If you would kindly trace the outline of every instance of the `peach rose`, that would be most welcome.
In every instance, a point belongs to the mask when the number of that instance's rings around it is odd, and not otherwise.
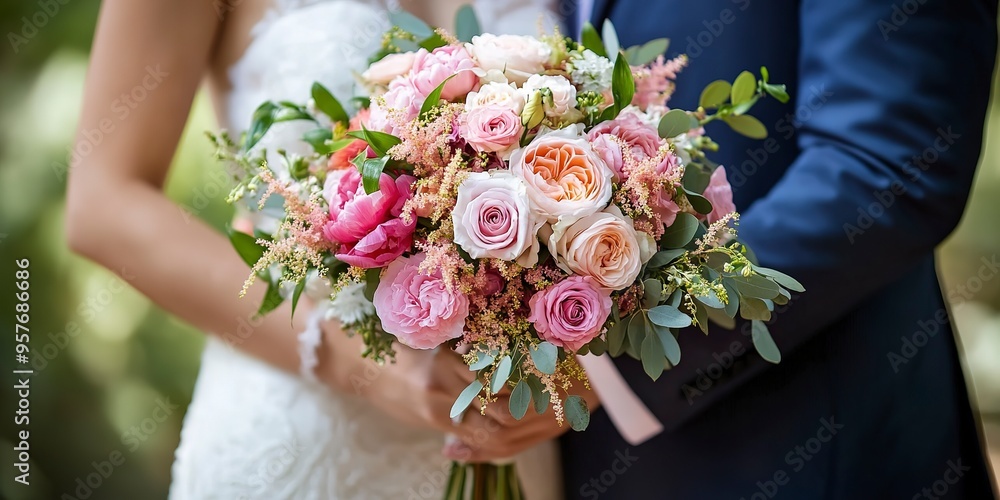
[[[585,137],[581,135],[582,126],[576,125],[537,136],[528,146],[515,150],[510,157],[510,168],[513,173],[525,180],[529,197],[542,215],[551,223],[562,221],[567,224],[604,209],[611,197],[613,173],[604,161],[593,149]]]
[[[612,205],[605,210],[580,219],[571,225],[555,224],[548,240],[549,249],[560,268],[572,274],[592,277],[602,289],[621,290],[633,284],[641,271],[642,265],[650,259],[655,250],[655,243],[648,234],[635,230],[632,221],[623,215],[619,208]]]

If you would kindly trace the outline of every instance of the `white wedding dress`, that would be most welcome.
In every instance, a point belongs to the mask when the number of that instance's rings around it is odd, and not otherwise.
[[[331,392],[251,357],[212,336],[207,342],[193,399],[185,417],[175,461],[170,496],[172,500],[214,499],[319,500],[364,499],[441,499],[450,464],[441,455],[444,438],[440,433],[418,430],[399,424],[354,395]],[[253,42],[229,73],[233,86],[222,121],[231,131],[248,127],[254,109],[264,100],[307,102],[312,81],[320,81],[344,102],[357,93],[352,73],[362,71],[388,25],[385,1],[317,0],[277,0],[253,32]],[[535,34],[540,14],[554,19],[548,0],[482,0],[475,5],[485,32]],[[560,498],[561,480],[555,443],[547,443],[518,457],[519,470],[530,500]],[[290,121],[276,125],[261,143],[270,150],[280,147],[293,151],[303,146],[297,140],[308,125]]]

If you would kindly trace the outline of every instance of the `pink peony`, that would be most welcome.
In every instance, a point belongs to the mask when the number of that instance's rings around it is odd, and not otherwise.
[[[545,218],[533,212],[524,182],[507,171],[496,171],[489,173],[470,173],[458,188],[457,201],[452,213],[454,228],[454,241],[473,258],[494,258],[506,261],[516,261],[524,267],[532,267],[537,263],[539,247],[537,232],[545,222]]]
[[[502,152],[516,145],[523,131],[523,127],[520,117],[508,108],[493,104],[475,108],[462,115],[460,127],[460,135],[479,152]]]
[[[622,181],[625,177],[623,171],[624,159],[621,146],[612,134],[600,134],[591,139],[591,144],[594,150],[605,162],[613,172],[617,181]]]
[[[405,174],[394,180],[387,174],[382,174],[379,190],[371,194],[365,194],[359,173],[355,170],[346,169],[339,179],[335,187],[325,186],[325,193],[330,203],[330,219],[323,228],[324,236],[329,240],[342,245],[335,257],[351,265],[366,268],[382,267],[410,248],[416,221],[404,222],[400,217],[403,205],[410,197],[412,184],[416,179]]]
[[[622,113],[614,120],[603,122],[594,127],[588,134],[589,139],[593,140],[604,134],[610,134],[620,138],[630,146],[632,154],[638,159],[642,159],[655,156],[664,142],[653,127],[641,121],[639,117],[632,113]]]
[[[451,339],[462,337],[469,308],[468,298],[457,289],[449,291],[439,271],[432,274],[423,273],[418,269],[426,254],[418,254],[410,257],[395,259],[386,269],[375,292],[373,303],[384,330],[393,335],[404,345],[417,349],[432,349]]]
[[[612,303],[610,292],[597,287],[592,278],[581,276],[572,276],[562,281],[534,294],[529,301],[530,313],[528,318],[543,339],[555,345],[574,351],[578,350],[600,334],[604,324],[610,314]]]
[[[710,181],[703,194],[706,199],[712,203],[713,209],[711,213],[707,214],[707,220],[710,224],[737,210],[732,199],[732,189],[727,179],[725,170],[722,166],[718,166],[711,176]]]
[[[372,98],[369,117],[367,127],[371,129],[397,135],[397,129],[417,116],[424,101],[425,96],[418,91],[411,80],[404,78],[398,78],[391,83],[388,91],[380,96]]]
[[[421,95],[426,97],[448,78],[452,77],[444,87],[441,95],[443,99],[450,101],[464,96],[476,88],[480,80],[473,70],[476,66],[466,49],[460,46],[448,45],[436,48],[431,53],[424,49],[419,50],[413,63],[411,78],[415,87]]]

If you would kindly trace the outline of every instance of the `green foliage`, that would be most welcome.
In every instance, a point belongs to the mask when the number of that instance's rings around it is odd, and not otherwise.
[[[555,371],[558,354],[558,350],[556,346],[548,342],[542,342],[529,347],[529,354],[537,369],[542,373],[548,375],[552,375]]]
[[[581,37],[581,44],[585,49],[589,49],[599,56],[607,57],[608,55],[604,47],[604,43],[592,23],[586,22],[582,28]]]
[[[564,412],[567,420],[574,431],[583,431],[589,426],[590,420],[590,414],[589,409],[585,401],[579,395],[572,395],[567,397],[564,403]]]
[[[314,82],[311,89],[311,95],[315,103],[316,108],[328,116],[334,122],[338,122],[346,127],[351,119],[339,101],[333,96],[331,92],[318,82]]]
[[[478,379],[476,379],[462,391],[452,406],[450,413],[450,418],[454,419],[462,415],[471,404],[473,400],[477,397],[484,387],[483,383]]]
[[[520,379],[517,383],[512,391],[509,402],[509,409],[513,417],[518,420],[522,419],[526,413],[529,405],[532,399],[531,389],[525,379]]]
[[[459,9],[456,15],[456,36],[461,42],[470,42],[474,36],[478,36],[482,33],[479,21],[473,8],[471,5],[466,4]]]

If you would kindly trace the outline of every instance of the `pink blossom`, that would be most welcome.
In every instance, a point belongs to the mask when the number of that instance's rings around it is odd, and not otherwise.
[[[612,305],[609,291],[598,288],[593,279],[585,276],[572,276],[534,294],[529,301],[530,313],[528,318],[543,339],[555,345],[574,351],[578,350],[600,334],[604,324],[610,313]]]
[[[464,96],[477,87],[480,78],[472,71],[476,66],[467,50],[460,46],[448,45],[436,48],[431,53],[424,49],[419,50],[414,61],[411,76],[414,85],[420,94],[425,97],[435,90],[445,80],[452,77],[444,87],[441,95],[443,99],[450,101]]]
[[[460,135],[479,152],[502,152],[516,145],[523,131],[522,119],[510,109],[499,105],[492,104],[473,109],[462,115],[460,127]]]
[[[603,122],[594,127],[588,134],[589,139],[593,140],[603,134],[611,134],[623,140],[631,149],[631,153],[639,160],[655,156],[664,142],[653,127],[641,121],[639,117],[632,113],[623,113],[613,120]]]
[[[673,201],[673,197],[675,190],[673,186],[669,184],[661,184],[652,194],[649,203],[654,212],[658,215],[659,220],[663,227],[670,226],[675,221],[676,215],[681,211],[677,204]],[[655,172],[661,176],[668,177],[673,177],[672,175],[680,165],[680,159],[675,155],[671,153],[666,155],[662,161],[656,167]]]
[[[624,159],[621,146],[612,134],[601,134],[592,138],[592,146],[595,152],[604,160],[615,175],[615,180],[620,181],[625,178],[623,171]]]
[[[470,173],[458,188],[457,200],[452,215],[454,226],[454,242],[463,248],[473,259],[492,258],[516,262],[525,267],[531,267],[537,263],[539,247],[537,232],[546,220],[532,210],[524,181],[507,171],[488,172]]]
[[[373,303],[384,330],[393,335],[404,345],[417,349],[432,349],[451,339],[462,337],[469,308],[468,298],[458,290],[447,287],[439,269],[431,274],[421,272],[420,265],[426,256],[422,253],[409,257],[396,259],[388,265],[375,292]]]
[[[722,166],[718,166],[711,176],[710,181],[703,194],[706,199],[712,203],[713,208],[712,212],[707,215],[707,222],[712,223],[731,213],[737,211],[732,199],[732,189],[730,184],[727,179],[725,170]]]
[[[425,95],[421,94],[410,79],[404,78],[397,78],[391,83],[387,92],[371,100],[370,113],[367,126],[372,129],[397,135],[400,128],[418,115],[421,107],[425,99]]]
[[[349,264],[364,268],[381,267],[410,248],[416,221],[404,222],[400,217],[404,203],[410,198],[412,185],[415,180],[412,176],[404,175],[394,180],[389,174],[382,174],[379,190],[371,194],[365,194],[359,173],[355,170],[347,169],[337,182],[336,188],[325,190],[330,202],[330,218],[323,228],[324,235],[329,241],[342,244],[336,258]]]

